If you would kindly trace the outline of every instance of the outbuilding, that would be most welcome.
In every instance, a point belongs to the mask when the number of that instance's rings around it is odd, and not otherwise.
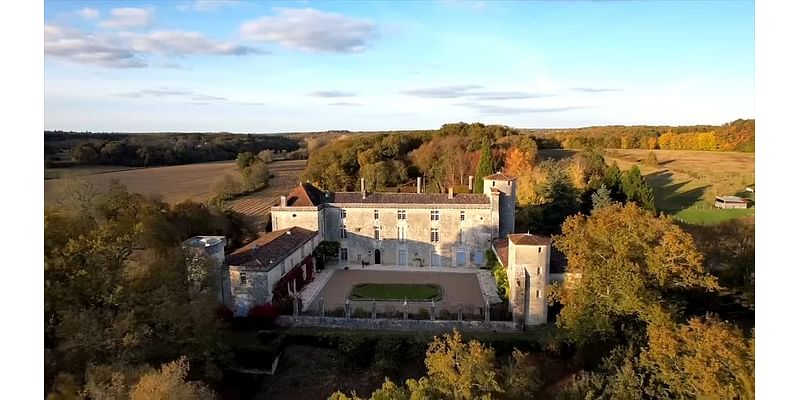
[[[716,208],[725,209],[745,209],[748,207],[747,200],[741,197],[735,196],[716,196],[715,206]]]

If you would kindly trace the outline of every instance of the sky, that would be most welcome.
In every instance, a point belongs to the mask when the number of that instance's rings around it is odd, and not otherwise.
[[[754,3],[750,1],[432,1],[264,2],[202,1],[46,1],[44,15],[45,129],[106,132],[217,131],[262,133],[332,130],[382,130],[433,129],[450,122],[478,122],[524,128],[562,128],[598,125],[666,125],[719,124],[741,118],[753,118],[755,74]]]

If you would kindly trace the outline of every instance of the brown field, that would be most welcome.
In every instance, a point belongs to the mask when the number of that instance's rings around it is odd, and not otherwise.
[[[137,169],[80,176],[79,179],[88,181],[98,190],[105,190],[113,180],[117,180],[133,192],[149,195],[155,195],[170,203],[176,203],[186,200],[201,202],[209,201],[214,195],[214,186],[227,174],[235,174],[235,161],[230,161]],[[263,204],[270,198],[276,198],[298,182],[297,176],[305,166],[305,160],[289,160],[270,163],[270,168],[275,177],[271,181],[271,187],[230,202],[234,209],[243,212],[249,216],[265,215]],[[45,179],[45,206],[58,206],[58,200],[63,198],[63,187],[71,182],[71,178]],[[262,204],[261,209],[256,206]]]
[[[272,205],[276,203],[279,197],[286,194],[294,187],[300,183],[299,176],[306,164],[306,160],[288,160],[284,161],[277,161],[270,164],[270,171],[274,176],[270,181],[270,187],[251,194],[232,200],[228,204],[232,209],[245,215],[251,223],[255,224],[257,228],[266,222],[268,216]]]
[[[97,174],[137,169],[136,167],[116,166],[78,166],[80,167],[60,168],[45,168],[44,175],[44,179],[70,178],[75,177],[93,175]]]

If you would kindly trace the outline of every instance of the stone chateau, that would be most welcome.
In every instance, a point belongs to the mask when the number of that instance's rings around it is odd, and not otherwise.
[[[271,211],[272,231],[228,255],[222,267],[222,299],[238,315],[245,315],[252,306],[279,300],[299,291],[314,277],[316,267],[312,251],[322,240],[340,243],[339,267],[359,267],[367,265],[419,267],[474,269],[486,266],[486,251],[493,251],[507,271],[510,285],[509,306],[518,325],[535,325],[547,322],[546,286],[550,281],[550,239],[534,235],[514,233],[514,213],[516,201],[516,178],[498,173],[483,178],[483,194],[444,193],[423,193],[420,177],[417,181],[416,193],[374,193],[365,191],[363,177],[360,192],[325,192],[305,182],[281,198]],[[196,237],[186,242],[201,243]],[[474,180],[470,176],[470,190]]]

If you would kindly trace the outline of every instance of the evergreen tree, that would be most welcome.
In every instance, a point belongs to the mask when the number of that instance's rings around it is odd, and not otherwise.
[[[592,202],[592,213],[609,205],[614,201],[611,199],[610,192],[603,183],[596,192],[592,194],[591,198]]]
[[[474,186],[474,193],[483,193],[483,178],[492,174],[492,158],[491,154],[490,143],[488,139],[484,139],[481,150],[481,154],[477,168],[476,177],[475,175],[476,183]]]
[[[606,187],[609,189],[611,198],[616,201],[624,201],[625,199],[624,194],[622,190],[622,174],[616,162],[615,162],[606,169],[604,179]]]

